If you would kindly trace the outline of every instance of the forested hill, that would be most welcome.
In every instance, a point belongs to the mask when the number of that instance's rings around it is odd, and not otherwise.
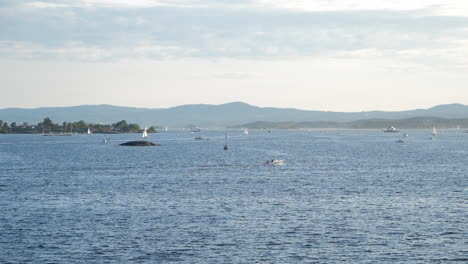
[[[462,119],[450,119],[435,117],[414,117],[416,118],[400,119],[369,119],[350,122],[329,122],[325,121],[305,122],[267,122],[261,121],[231,126],[229,127],[231,128],[270,129],[286,129],[331,128],[360,129],[384,129],[393,126],[399,129],[430,129],[433,127],[444,129],[459,128],[468,128],[468,118]]]
[[[111,123],[123,120],[145,126],[156,125],[182,128],[192,124],[207,128],[219,128],[241,124],[253,123],[258,121],[267,122],[292,122],[296,123],[307,122],[332,122],[345,123],[363,120],[383,119],[396,120],[420,117],[429,117],[451,119],[461,119],[468,118],[468,106],[460,104],[441,105],[427,109],[420,109],[405,111],[400,111],[336,112],[303,110],[290,108],[259,107],[240,102],[234,102],[218,105],[197,104],[193,105],[185,105],[169,108],[137,108],[106,105],[86,105],[67,107],[51,107],[30,109],[14,108],[0,109],[0,120],[20,123],[24,122],[37,123],[48,117],[57,122],[68,122],[82,120],[94,123]]]

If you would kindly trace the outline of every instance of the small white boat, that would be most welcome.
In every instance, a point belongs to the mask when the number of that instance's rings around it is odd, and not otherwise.
[[[274,159],[270,160],[269,160],[264,163],[264,165],[266,165],[279,166],[284,165],[284,160]]]
[[[201,130],[198,126],[194,126],[193,128],[192,126],[190,132],[193,133],[200,132]]]
[[[165,130],[166,133],[168,131],[168,127],[166,125]]]
[[[147,138],[148,136],[147,129],[146,127],[143,131],[142,136],[143,138]]]
[[[434,136],[436,136],[438,133],[435,127],[433,127],[432,134]]]
[[[246,128],[244,128],[243,133],[243,135],[248,135],[249,133],[248,129]]]
[[[407,137],[410,136],[406,133],[404,133],[404,137]]]
[[[391,132],[389,133],[394,132],[399,132],[395,127],[391,126],[392,127],[388,127],[385,131],[384,129],[384,132]]]
[[[88,128],[87,133],[87,135],[91,135],[92,134],[90,128]]]

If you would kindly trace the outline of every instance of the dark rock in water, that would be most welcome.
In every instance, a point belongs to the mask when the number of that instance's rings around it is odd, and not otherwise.
[[[122,146],[158,146],[158,144],[155,144],[151,142],[145,141],[141,140],[143,141],[131,141],[120,144]]]

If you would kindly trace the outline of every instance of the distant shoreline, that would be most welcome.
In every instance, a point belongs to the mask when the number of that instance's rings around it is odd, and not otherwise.
[[[385,129],[392,126],[398,129],[431,129],[435,127],[442,129],[459,129],[468,128],[468,118],[458,119],[451,119],[436,117],[413,117],[415,118],[399,119],[366,119],[349,122],[316,121],[308,122],[309,121],[301,122],[286,121],[278,122],[270,122],[262,121],[227,127],[230,128],[267,129]]]
[[[267,131],[306,131],[371,131],[375,131],[385,133],[385,129],[383,128],[332,128],[329,127],[325,128],[273,128],[269,129],[259,128],[249,128],[249,130],[259,132],[264,131],[265,133],[269,133]],[[10,133],[0,132],[0,135],[32,135],[55,136],[79,136],[102,135],[141,134],[140,132],[98,132],[90,134],[82,133],[74,133],[70,134],[64,133],[49,133],[41,134],[43,133],[19,132],[12,132]],[[229,132],[236,131],[242,132],[242,129],[238,128],[208,128],[201,131],[200,133],[203,133],[203,131],[225,131]],[[397,134],[401,133],[406,130],[417,130],[421,131],[426,130],[431,130],[432,128],[399,128],[399,131],[394,133],[386,133],[387,134]],[[468,128],[452,128],[436,127],[440,130],[459,131],[464,133],[468,133]],[[172,129],[172,131],[176,131],[190,133],[189,130],[184,129],[180,128],[181,129]],[[161,132],[148,132],[148,134],[157,134]]]

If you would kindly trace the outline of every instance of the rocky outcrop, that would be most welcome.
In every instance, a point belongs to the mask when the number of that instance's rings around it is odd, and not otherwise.
[[[140,140],[142,141],[131,141],[120,144],[122,146],[158,146],[160,145],[147,141],[146,141]]]

